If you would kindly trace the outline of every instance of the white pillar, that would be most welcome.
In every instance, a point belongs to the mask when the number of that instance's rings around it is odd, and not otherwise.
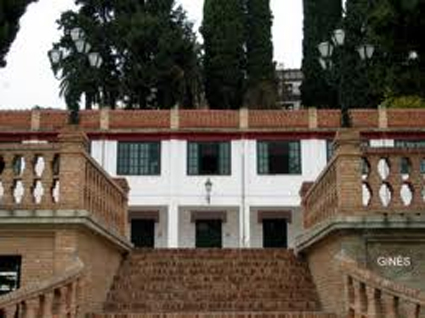
[[[241,156],[241,177],[240,175],[241,183],[241,201],[239,213],[240,227],[240,247],[248,248],[251,246],[250,233],[250,212],[249,207],[247,203],[247,197],[249,181],[249,144],[246,139],[242,139],[240,148]]]
[[[168,240],[167,244],[168,248],[178,248],[178,239],[179,233],[178,229],[179,223],[179,213],[177,199],[177,188],[178,172],[176,168],[176,156],[179,152],[179,141],[174,139],[169,140],[168,155],[167,153],[168,159],[167,166],[168,173],[164,174],[168,176],[169,192],[169,201],[167,219],[168,222],[167,227],[167,236]]]

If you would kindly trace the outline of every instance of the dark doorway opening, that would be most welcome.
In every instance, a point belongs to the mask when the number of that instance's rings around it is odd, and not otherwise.
[[[222,248],[222,220],[216,219],[211,220],[196,220],[196,248]]]
[[[0,295],[6,294],[19,288],[20,284],[21,266],[22,261],[21,256],[0,256]]]
[[[155,233],[155,220],[151,219],[133,219],[131,222],[131,240],[135,247],[144,248],[154,248],[155,240],[154,241]]]
[[[287,248],[287,219],[263,219],[263,248]]]

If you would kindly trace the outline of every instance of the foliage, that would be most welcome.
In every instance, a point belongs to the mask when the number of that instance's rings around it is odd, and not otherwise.
[[[389,97],[384,100],[380,105],[381,107],[390,108],[425,108],[425,99],[419,96],[415,95],[409,95],[407,96]]]
[[[273,46],[271,30],[273,19],[270,7],[270,0],[246,0],[246,56],[247,62],[246,66],[247,72],[247,83],[246,102],[249,107],[272,108],[276,106],[276,90],[275,67],[273,60]]]
[[[425,84],[425,41],[423,37],[425,30],[425,0],[376,0],[376,6],[369,16],[371,35],[377,46],[377,55],[379,58],[375,72],[381,76],[381,81],[374,86],[380,86],[382,94],[389,94],[397,96],[410,95],[417,95],[425,98],[425,92],[423,88]],[[416,52],[418,59],[409,59],[410,52]]]
[[[5,58],[9,50],[11,45],[15,38],[19,29],[19,21],[21,17],[25,12],[28,5],[35,0],[1,0],[0,3],[0,68],[6,66]]]
[[[196,42],[192,26],[187,20],[185,12],[179,7],[175,8],[173,0],[82,0],[78,1],[81,6],[77,13],[69,12],[63,13],[58,25],[65,31],[60,41],[53,46],[69,52],[58,66],[52,65],[54,73],[61,75],[61,90],[70,108],[77,107],[83,93],[86,98],[86,109],[96,104],[101,107],[106,105],[112,108],[122,104],[127,108],[168,108],[184,103],[188,107],[193,107],[198,101],[201,90],[200,66],[198,62],[199,47]],[[69,31],[76,26],[82,28],[86,35],[86,39],[92,46],[92,51],[99,52],[103,60],[102,66],[98,69],[89,66],[87,57],[76,52],[74,45],[69,35]]]
[[[377,92],[371,84],[373,81],[380,82],[379,77],[375,78],[374,68],[376,67],[375,59],[362,61],[358,52],[359,46],[369,44],[367,29],[367,25],[368,13],[372,10],[373,6],[369,0],[347,0],[346,5],[346,15],[342,24],[346,35],[344,45],[340,48],[336,48],[335,54],[341,54],[337,59],[341,62],[338,66],[339,76],[341,77],[340,98],[341,104],[348,108],[369,108],[378,106],[381,93],[379,89]]]
[[[244,50],[245,40],[245,32],[244,5],[242,0],[205,0],[204,5],[204,9],[203,22],[201,30],[204,40],[204,76],[206,97],[210,107],[217,109],[236,109],[240,108],[243,102],[243,98],[245,75],[245,54]]]
[[[302,104],[306,106],[327,107],[338,108],[338,101],[337,92],[327,80],[325,72],[322,69],[318,61],[320,55],[317,49],[318,44],[329,39],[332,31],[337,27],[341,19],[341,15],[342,9],[340,0],[304,0],[304,25],[303,30],[304,34],[303,41],[303,55],[302,68],[304,79],[301,89],[301,94]]]

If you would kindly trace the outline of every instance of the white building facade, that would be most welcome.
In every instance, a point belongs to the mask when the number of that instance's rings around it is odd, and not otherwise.
[[[157,247],[176,247],[185,248],[200,247],[204,244],[225,248],[279,246],[292,248],[294,239],[301,226],[300,196],[299,191],[304,181],[314,181],[327,163],[327,139],[288,139],[264,137],[252,138],[238,138],[224,135],[204,134],[181,139],[150,138],[144,135],[139,141],[135,135],[131,141],[105,139],[91,141],[91,154],[110,175],[127,178],[130,187],[129,204],[129,220],[135,244],[147,245]],[[148,238],[149,243],[137,242],[138,231],[152,232],[148,223],[153,224],[153,237]],[[214,243],[200,243],[203,235],[214,237],[214,229],[221,239]],[[202,234],[202,226],[207,233]]]

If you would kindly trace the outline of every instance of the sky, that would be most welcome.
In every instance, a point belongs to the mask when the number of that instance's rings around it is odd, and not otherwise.
[[[6,58],[7,62],[6,68],[0,69],[0,109],[30,109],[36,105],[45,108],[66,108],[63,98],[59,97],[59,82],[53,75],[47,55],[47,51],[52,48],[52,43],[59,39],[61,33],[57,29],[56,21],[60,16],[61,12],[75,8],[74,0],[41,0],[29,6],[25,15],[20,20],[20,31]],[[301,64],[302,52],[302,0],[270,0],[274,17],[273,30],[274,60],[278,63],[283,63],[285,68],[299,68]],[[202,20],[203,0],[177,0],[177,3],[182,5],[188,14],[188,18],[194,23],[195,30],[198,30]]]

